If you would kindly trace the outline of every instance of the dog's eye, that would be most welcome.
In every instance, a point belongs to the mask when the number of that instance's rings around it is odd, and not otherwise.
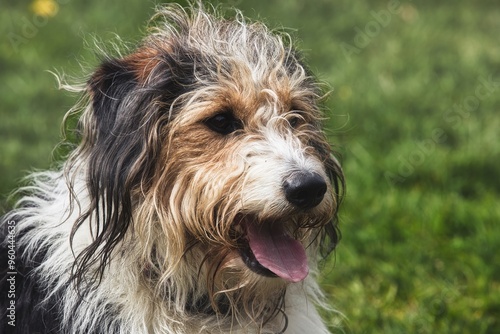
[[[226,135],[243,128],[241,121],[234,117],[233,113],[227,112],[223,112],[205,120],[205,124],[212,130],[221,134]]]
[[[302,116],[298,114],[293,114],[288,117],[288,122],[292,128],[297,128],[304,120]]]
[[[297,117],[292,117],[289,121],[290,126],[294,128],[296,128],[299,123],[299,118]]]

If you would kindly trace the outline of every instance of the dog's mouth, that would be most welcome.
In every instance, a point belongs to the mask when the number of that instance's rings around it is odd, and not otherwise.
[[[285,223],[278,221],[272,221],[258,222],[250,216],[246,216],[241,219],[240,224],[243,234],[239,241],[240,246],[239,250],[241,258],[249,269],[258,274],[269,277],[280,277],[286,281],[295,283],[303,280],[308,275],[309,269],[305,248],[300,241],[295,239],[288,230]]]

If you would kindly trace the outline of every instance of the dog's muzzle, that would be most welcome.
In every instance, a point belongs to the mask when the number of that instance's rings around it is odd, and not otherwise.
[[[241,257],[248,268],[259,275],[270,277],[279,277],[289,282],[300,282],[309,274],[308,260],[304,245],[290,234],[290,217],[286,216],[280,218],[262,221],[251,215],[245,215],[239,222],[244,232],[240,252]],[[327,188],[326,180],[318,173],[305,171],[295,171],[284,180],[282,187],[286,199],[296,210],[305,212],[317,206],[323,201]]]

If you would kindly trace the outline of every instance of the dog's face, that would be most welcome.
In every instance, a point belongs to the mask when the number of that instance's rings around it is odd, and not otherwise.
[[[293,48],[285,43],[282,36],[272,35],[263,25],[215,19],[204,13],[195,13],[190,16],[179,12],[162,13],[159,25],[137,50],[127,57],[106,60],[89,80],[89,90],[92,103],[82,120],[83,142],[79,152],[89,159],[89,186],[102,215],[102,238],[87,250],[87,255],[99,249],[101,257],[110,257],[116,244],[110,241],[133,239],[143,251],[145,273],[164,283],[183,279],[182,285],[192,294],[207,292],[212,302],[222,294],[239,291],[238,302],[251,303],[259,290],[264,299],[292,283],[304,280],[315,263],[319,247],[329,248],[337,242],[335,219],[342,179],[341,169],[332,155],[321,126],[322,114],[318,106],[320,91],[314,79],[304,67]],[[91,262],[92,256],[81,257],[83,268]],[[127,239],[125,231],[134,231]]]
[[[189,237],[199,241],[202,248],[212,253],[207,261],[217,261],[212,265],[229,266],[242,270],[247,268],[255,273],[270,277],[278,277],[291,282],[301,281],[309,273],[305,249],[319,233],[319,228],[330,222],[335,209],[336,202],[329,176],[334,175],[333,164],[319,127],[318,116],[312,96],[314,86],[294,87],[288,76],[288,69],[282,64],[269,64],[278,67],[283,77],[269,78],[272,68],[266,70],[261,77],[252,77],[252,64],[245,60],[245,64],[229,64],[224,75],[211,69],[210,85],[195,91],[196,98],[184,106],[166,128],[168,139],[160,164],[164,169],[159,176],[157,193],[165,194],[160,204],[171,212],[176,211],[178,223]],[[174,233],[166,226],[165,233]],[[224,260],[218,257],[224,253]],[[304,98],[305,92],[311,95]]]

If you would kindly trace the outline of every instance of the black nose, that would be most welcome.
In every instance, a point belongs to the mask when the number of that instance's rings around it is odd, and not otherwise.
[[[327,185],[323,177],[316,173],[302,172],[295,172],[286,179],[283,184],[286,199],[292,204],[302,209],[308,209],[317,206],[323,199],[327,189]]]

